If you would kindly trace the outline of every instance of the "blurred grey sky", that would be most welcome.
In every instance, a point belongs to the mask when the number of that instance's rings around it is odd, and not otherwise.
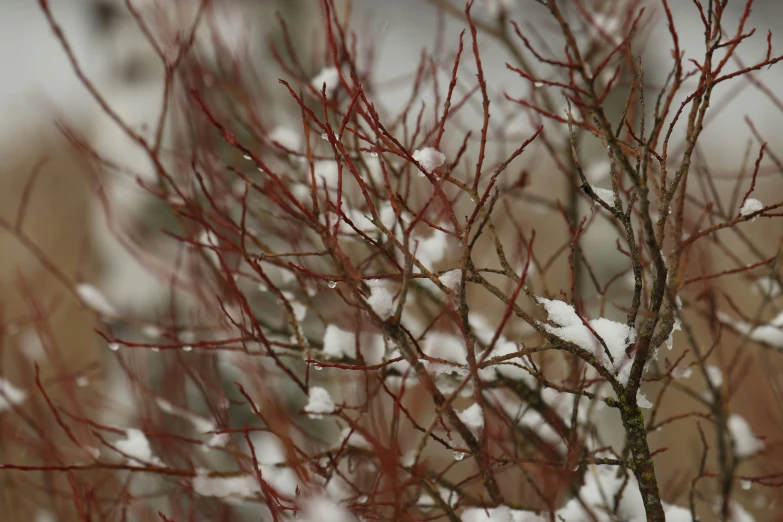
[[[87,93],[75,77],[63,51],[49,28],[36,0],[1,0],[0,5],[0,110],[4,114],[3,121],[8,121],[8,117],[21,117],[19,113],[29,110],[39,104],[42,97],[66,106],[80,105],[87,101]],[[52,9],[63,28],[82,64],[89,74],[94,74],[100,69],[100,55],[91,43],[91,31],[82,0],[50,0]]]
[[[32,119],[37,108],[40,115],[48,114],[42,100],[49,100],[63,108],[68,115],[78,118],[81,107],[90,107],[88,95],[76,78],[65,56],[42,15],[37,0],[0,0],[0,133]],[[425,0],[354,0],[357,27],[364,37],[379,45],[375,70],[378,82],[414,70],[418,62],[422,46],[432,47],[436,30],[435,9]],[[53,10],[87,73],[92,78],[99,79],[105,58],[95,39],[96,33],[90,26],[86,0],[49,0]],[[721,105],[722,96],[732,100],[721,113],[710,132],[723,132],[719,127],[725,120],[734,129],[742,127],[745,114],[753,118],[770,137],[779,134],[781,117],[770,118],[771,103],[752,86],[736,91],[737,83],[719,88],[714,106]],[[741,54],[747,63],[760,59],[765,52],[765,34],[768,29],[776,30],[783,17],[783,0],[757,0],[748,26],[758,28],[752,42],[744,46]],[[669,72],[671,40],[660,17],[650,37],[645,55],[645,79],[651,82]],[[703,34],[697,12],[691,2],[672,2],[682,45],[689,57],[703,56]],[[492,78],[491,86],[497,91],[507,90],[517,95],[529,86],[504,68],[508,58],[502,50],[488,42],[482,47],[486,74]],[[532,0],[518,0],[518,9],[512,17],[523,24],[531,24],[542,30],[541,20],[542,8]],[[783,93],[783,69],[779,66],[773,70],[761,72],[760,76],[775,93]],[[397,106],[407,99],[407,84],[385,89],[384,101],[387,106]],[[463,25],[450,18],[445,45],[452,48]],[[720,148],[721,163],[742,152],[743,140],[734,140],[739,150]],[[730,3],[731,31],[744,3],[738,0]],[[774,38],[777,53],[783,52],[783,30]],[[471,53],[465,52],[466,71],[471,69]],[[660,2],[651,1],[650,8],[660,12]],[[476,2],[477,16],[483,11],[481,2]]]

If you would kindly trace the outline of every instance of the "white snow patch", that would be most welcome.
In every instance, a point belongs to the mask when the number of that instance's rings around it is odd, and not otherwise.
[[[477,403],[475,403],[458,414],[459,419],[476,435],[482,431],[484,427],[484,419],[482,407]]]
[[[384,201],[378,205],[379,209],[377,211],[378,217],[380,221],[383,225],[387,229],[391,231],[394,227],[396,223],[397,219],[394,209],[391,203]]]
[[[747,323],[739,320],[733,320],[728,315],[719,313],[719,317],[721,321],[734,327],[741,333],[747,335],[751,340],[771,345],[777,347],[783,347],[783,311],[768,323],[754,327]]]
[[[428,356],[446,360],[450,362],[456,363],[457,366],[448,366],[449,371],[458,371],[465,368],[467,361],[467,353],[464,339],[456,335],[444,332],[436,331],[429,331],[423,344],[423,350]],[[427,367],[434,371],[438,371],[436,363],[431,363],[427,362]]]
[[[260,492],[260,487],[255,477],[249,475],[233,477],[209,477],[205,470],[199,470],[191,483],[193,489],[196,494],[207,497],[215,497],[235,501],[254,496]]]
[[[438,487],[438,496],[450,506],[454,507],[459,499],[458,494],[454,491],[449,490],[443,487]],[[417,502],[418,505],[423,506],[433,506],[436,504],[434,499],[427,493],[422,493]],[[473,507],[468,509],[474,509]]]
[[[758,200],[753,198],[748,198],[742,206],[740,210],[740,215],[747,216],[755,213],[763,209],[764,205]],[[753,218],[750,221],[754,221],[759,217],[757,216]]]
[[[315,89],[320,92],[326,83],[325,90],[327,98],[332,96],[340,82],[340,77],[339,70],[334,66],[323,68],[311,81],[311,86]]]
[[[418,162],[427,173],[431,173],[444,164],[446,160],[446,156],[435,148],[428,147],[423,149],[415,151],[412,156],[414,160]]]
[[[412,242],[413,246],[411,250],[426,269],[430,271],[435,271],[435,266],[446,258],[450,251],[453,244],[453,237],[446,233],[438,229],[432,229],[432,233],[428,236],[416,235]],[[418,273],[418,268],[414,266],[414,271]]]
[[[329,324],[326,328],[323,339],[323,350],[326,354],[336,358],[348,357],[354,359],[358,358],[356,347],[357,343],[357,336],[352,332],[346,331],[333,324]],[[358,337],[361,352],[365,360],[368,364],[377,364],[381,362],[385,351],[385,347],[382,335],[377,333],[361,332]]]
[[[341,444],[345,443],[347,445],[366,450],[372,450],[373,448],[372,444],[360,433],[356,430],[354,430],[350,427],[346,427],[341,432],[339,440]]]
[[[27,395],[25,391],[21,390],[3,378],[0,378],[0,412],[10,409],[12,405],[18,405],[26,399]]]
[[[474,310],[468,312],[468,321],[474,333],[480,342],[485,345],[489,345],[495,334],[496,329],[485,316],[478,313]]]
[[[507,414],[512,419],[521,426],[528,428],[534,431],[545,441],[553,445],[559,451],[565,451],[566,447],[563,440],[558,434],[541,416],[538,412],[528,407],[528,405],[512,400],[505,396],[497,390],[489,390],[484,392],[485,399],[492,401],[492,404],[503,409]]]
[[[312,201],[312,187],[307,183],[296,183],[290,187],[291,193],[295,200],[296,200],[304,205],[309,205]]]
[[[155,398],[156,403],[161,410],[167,414],[179,417],[190,422],[194,430],[202,434],[207,434],[217,430],[217,425],[211,420],[183,409],[179,408],[162,398]],[[230,441],[230,433],[212,433],[205,449],[223,447]]]
[[[732,501],[729,506],[729,517],[728,522],[755,522],[755,518],[742,506],[736,502]]]
[[[538,298],[538,302],[544,306],[550,320],[562,327],[573,326],[583,326],[582,322],[572,305],[562,301],[556,300],[551,300],[543,298]]]
[[[603,38],[602,34],[595,28],[600,27],[605,35],[606,35],[610,38],[613,45],[617,45],[620,41],[621,21],[620,16],[599,13],[593,15],[593,24],[590,28],[595,38]]]
[[[135,463],[132,461],[140,461],[144,463],[148,463],[161,464],[160,460],[154,456],[148,440],[146,436],[141,430],[134,428],[126,429],[126,438],[115,442],[114,446],[121,452],[129,457],[129,463]]]
[[[273,142],[275,142],[289,151],[296,152],[300,150],[301,146],[301,137],[298,132],[291,128],[286,126],[277,126],[268,134],[268,139]]]
[[[463,511],[461,518],[462,522],[515,522],[508,507],[504,506],[501,506],[496,508],[482,508],[478,507],[474,508],[469,508]]]
[[[714,387],[719,388],[723,385],[723,377],[722,373],[720,369],[713,365],[709,365],[705,367],[705,371],[710,382]]]
[[[755,281],[754,290],[762,295],[772,297],[770,298],[778,297],[783,289],[776,278],[768,276],[760,276]]]
[[[588,416],[591,408],[590,399],[585,397],[580,397],[574,394],[563,392],[550,388],[543,388],[540,393],[543,401],[557,412],[566,425],[570,427],[574,410],[577,407],[577,424],[585,423],[589,420]],[[594,408],[600,408],[603,404],[599,402],[594,405]],[[575,403],[578,399],[579,404]]]
[[[287,291],[282,291],[281,293],[284,300],[288,302],[291,307],[294,317],[298,321],[302,321],[306,316],[308,309],[307,305],[298,300],[296,296],[293,292]],[[280,300],[281,305],[283,305],[283,300]]]
[[[614,362],[613,365],[605,354],[605,350],[593,333],[581,320],[572,306],[562,301],[550,300],[542,298],[537,299],[546,309],[550,320],[561,326],[557,327],[544,325],[549,332],[563,340],[574,343],[583,349],[594,354],[599,362],[605,367],[612,370],[623,385],[627,384],[631,369],[631,361],[625,353],[626,348],[636,341],[636,331],[628,325],[603,318],[588,321],[589,325],[604,342]]]
[[[296,277],[292,271],[271,263],[262,260],[261,265],[263,272],[270,280],[274,286],[279,287],[286,286],[292,283],[296,282]],[[269,291],[265,283],[262,283],[261,291]],[[309,193],[309,187],[308,189],[308,195]]]
[[[641,391],[637,391],[637,398],[636,396],[638,406],[643,409],[650,409],[654,406]]]
[[[592,187],[593,192],[602,200],[608,204],[609,206],[613,206],[614,200],[614,194],[613,190],[595,187]],[[598,204],[596,201],[594,204]]]
[[[83,283],[76,285],[75,289],[79,297],[85,305],[95,311],[104,315],[116,315],[117,312],[115,308],[104,295],[103,293],[94,286],[86,283]]]
[[[545,516],[531,511],[517,510],[511,510],[511,515],[513,522],[549,522],[549,518],[545,517]]]
[[[441,283],[452,291],[452,292],[457,293],[460,291],[461,284],[462,272],[460,269],[454,269],[444,273],[439,276]]]
[[[142,327],[142,331],[144,335],[151,339],[157,339],[161,337],[163,333],[160,327],[156,325],[149,324]]]
[[[579,499],[573,498],[564,506],[556,512],[556,520],[574,521],[591,520],[593,514],[606,513],[607,501],[611,512],[615,513],[618,520],[646,520],[644,505],[638,487],[636,479],[632,476],[628,476],[627,486],[623,476],[617,476],[617,468],[610,466],[602,466],[590,465],[584,477],[584,483],[579,492]],[[619,493],[624,486],[616,511],[612,511],[615,496]],[[599,520],[610,520],[599,515]],[[580,501],[584,502],[584,508]]]
[[[219,237],[211,230],[206,229],[201,232],[197,241],[204,249],[207,255],[213,264],[218,265],[220,264],[220,258],[216,250],[219,246]]]
[[[339,182],[339,170],[338,163],[334,160],[318,160],[313,162],[313,173],[316,179],[316,184],[319,189],[325,184],[328,190],[337,190]]]
[[[40,335],[34,328],[29,328],[24,330],[19,339],[19,345],[21,350],[25,357],[32,361],[43,361],[48,357]]]
[[[298,301],[293,301],[289,304],[291,304],[292,310],[294,314],[296,321],[300,322],[304,320],[307,314],[308,308],[305,304]]]
[[[734,442],[734,447],[735,455],[739,458],[743,458],[751,456],[763,450],[765,446],[764,442],[756,437],[747,421],[741,416],[736,414],[732,414],[727,421],[727,426],[732,439]]]
[[[674,335],[675,331],[682,331],[682,325],[680,319],[675,319],[673,324],[672,329],[666,342],[666,345],[669,350],[673,350],[673,345]]]
[[[310,418],[315,419],[324,418],[322,417],[335,411],[335,405],[329,393],[325,388],[319,387],[311,387],[309,391],[308,402],[304,409]]]
[[[679,506],[662,503],[664,508],[665,518],[666,516],[666,522],[693,522],[693,518],[690,509],[684,508]]]
[[[369,178],[377,187],[382,188],[385,186],[385,181],[383,171],[382,160],[378,155],[367,154],[363,156],[366,165]]]
[[[367,298],[367,302],[371,309],[383,320],[390,318],[394,313],[394,298],[388,289],[380,285],[371,285],[371,295]]]
[[[684,367],[680,367],[676,368],[671,372],[671,376],[675,379],[687,379],[692,376],[693,372],[692,368],[688,366]]]
[[[469,374],[469,370],[465,366],[459,365],[448,364],[437,362],[428,362],[426,365],[428,369],[431,373],[440,374],[447,374],[456,373],[457,375],[466,376]]]
[[[461,517],[461,522],[548,522],[549,518],[531,511],[513,510],[504,505],[494,508],[471,507],[464,510]],[[431,498],[427,496],[426,498],[432,506],[434,503]],[[424,504],[420,498],[419,505]]]
[[[329,324],[325,330],[323,341],[323,352],[333,357],[340,358],[347,356],[351,357],[355,356],[355,336],[353,333],[343,330],[335,325]]]
[[[336,502],[341,502],[347,500],[355,495],[356,491],[354,487],[340,474],[334,473],[325,485],[325,493],[330,499]],[[323,466],[327,465],[327,460],[322,458]]]
[[[349,522],[357,520],[350,512],[330,498],[324,495],[316,495],[308,498],[304,498],[300,500],[299,510],[297,520],[304,522]]]
[[[348,209],[345,213],[356,228],[366,234],[371,234],[377,231],[378,229],[372,221],[372,216],[369,211],[365,212],[357,209]],[[357,239],[362,238],[357,233]]]
[[[530,372],[524,369],[530,367],[524,358],[516,357],[493,366],[494,370],[500,375],[509,379],[517,380],[521,380],[530,387],[535,387],[537,381]],[[491,358],[505,356],[520,351],[520,347],[517,343],[502,339],[497,342],[491,354]]]
[[[279,438],[269,433],[264,433],[251,438],[252,445],[255,451],[262,477],[271,486],[280,494],[284,495],[291,499],[295,498],[299,481],[294,471],[289,466],[279,466],[287,461],[285,449]]]

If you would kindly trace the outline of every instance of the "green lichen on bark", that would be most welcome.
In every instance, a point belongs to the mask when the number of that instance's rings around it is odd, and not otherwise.
[[[639,484],[639,488],[644,504],[648,521],[665,522],[665,516],[661,502],[653,460],[648,445],[646,428],[643,415],[635,399],[623,394],[618,394],[621,417],[625,429],[632,458],[628,466],[633,472]]]

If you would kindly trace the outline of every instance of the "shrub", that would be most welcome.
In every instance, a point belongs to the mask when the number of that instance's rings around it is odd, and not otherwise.
[[[773,381],[744,384],[741,370],[753,367],[749,347],[781,351],[780,315],[769,320],[781,284],[777,246],[750,229],[780,217],[778,196],[766,178],[781,169],[776,155],[749,119],[752,140],[741,168],[722,173],[702,155],[703,134],[718,88],[748,80],[773,102],[778,98],[757,76],[779,61],[768,35],[764,56],[744,64],[736,51],[755,35],[748,22],[752,0],[732,23],[727,1],[693,3],[703,23],[704,51],[698,61],[685,58],[670,2],[623,2],[614,15],[587,2],[535,1],[545,22],[538,28],[518,22],[509,2],[433,3],[465,27],[454,42],[441,30],[436,53],[422,52],[407,102],[395,111],[384,103],[383,85],[374,80],[371,48],[350,29],[348,7],[320,1],[320,41],[308,62],[280,18],[281,35],[272,46],[287,101],[273,107],[256,82],[272,65],[257,70],[213,41],[216,62],[199,50],[196,30],[155,48],[163,65],[165,101],[156,128],[146,134],[125,124],[97,89],[90,89],[105,111],[145,155],[154,175],[137,182],[160,202],[167,221],[132,222],[137,233],[124,238],[141,258],[156,233],[177,251],[153,272],[169,290],[165,306],[147,318],[127,313],[90,286],[72,288],[106,323],[100,330],[124,376],[127,412],[108,402],[80,416],[50,396],[45,411],[86,455],[76,463],[53,447],[33,465],[4,467],[67,474],[71,508],[80,519],[234,520],[238,518],[278,520],[690,520],[714,516],[721,520],[747,520],[741,497],[751,484],[775,488],[780,475],[775,462],[745,462],[775,446],[744,418],[755,411],[737,390],[756,390],[766,403],[775,396]],[[655,7],[669,33],[669,75],[659,84],[647,82],[640,55]],[[481,58],[491,45],[505,49],[518,84],[502,93]],[[105,169],[118,166],[73,132],[71,140]],[[667,450],[687,451],[697,444],[692,462],[666,460]],[[39,2],[67,53],[68,49],[45,0]],[[128,3],[133,17],[156,43],[147,20]],[[760,295],[747,291],[761,277]]]

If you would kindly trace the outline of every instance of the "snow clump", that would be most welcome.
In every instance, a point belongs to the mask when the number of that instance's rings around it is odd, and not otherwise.
[[[598,360],[607,368],[614,372],[620,382],[625,386],[630,376],[631,362],[624,351],[636,341],[636,331],[628,325],[603,318],[588,321],[586,326],[577,314],[572,305],[561,301],[538,298],[538,302],[543,305],[547,312],[550,321],[555,323],[559,326],[544,325],[547,331],[565,341],[574,343],[581,348],[594,354]],[[613,361],[613,365],[608,359],[604,361],[604,348],[593,333],[590,328],[603,340]]]
[[[429,147],[420,150],[416,150],[412,156],[414,160],[418,162],[427,173],[431,173],[436,169],[444,164],[446,160],[446,156],[435,148]]]

